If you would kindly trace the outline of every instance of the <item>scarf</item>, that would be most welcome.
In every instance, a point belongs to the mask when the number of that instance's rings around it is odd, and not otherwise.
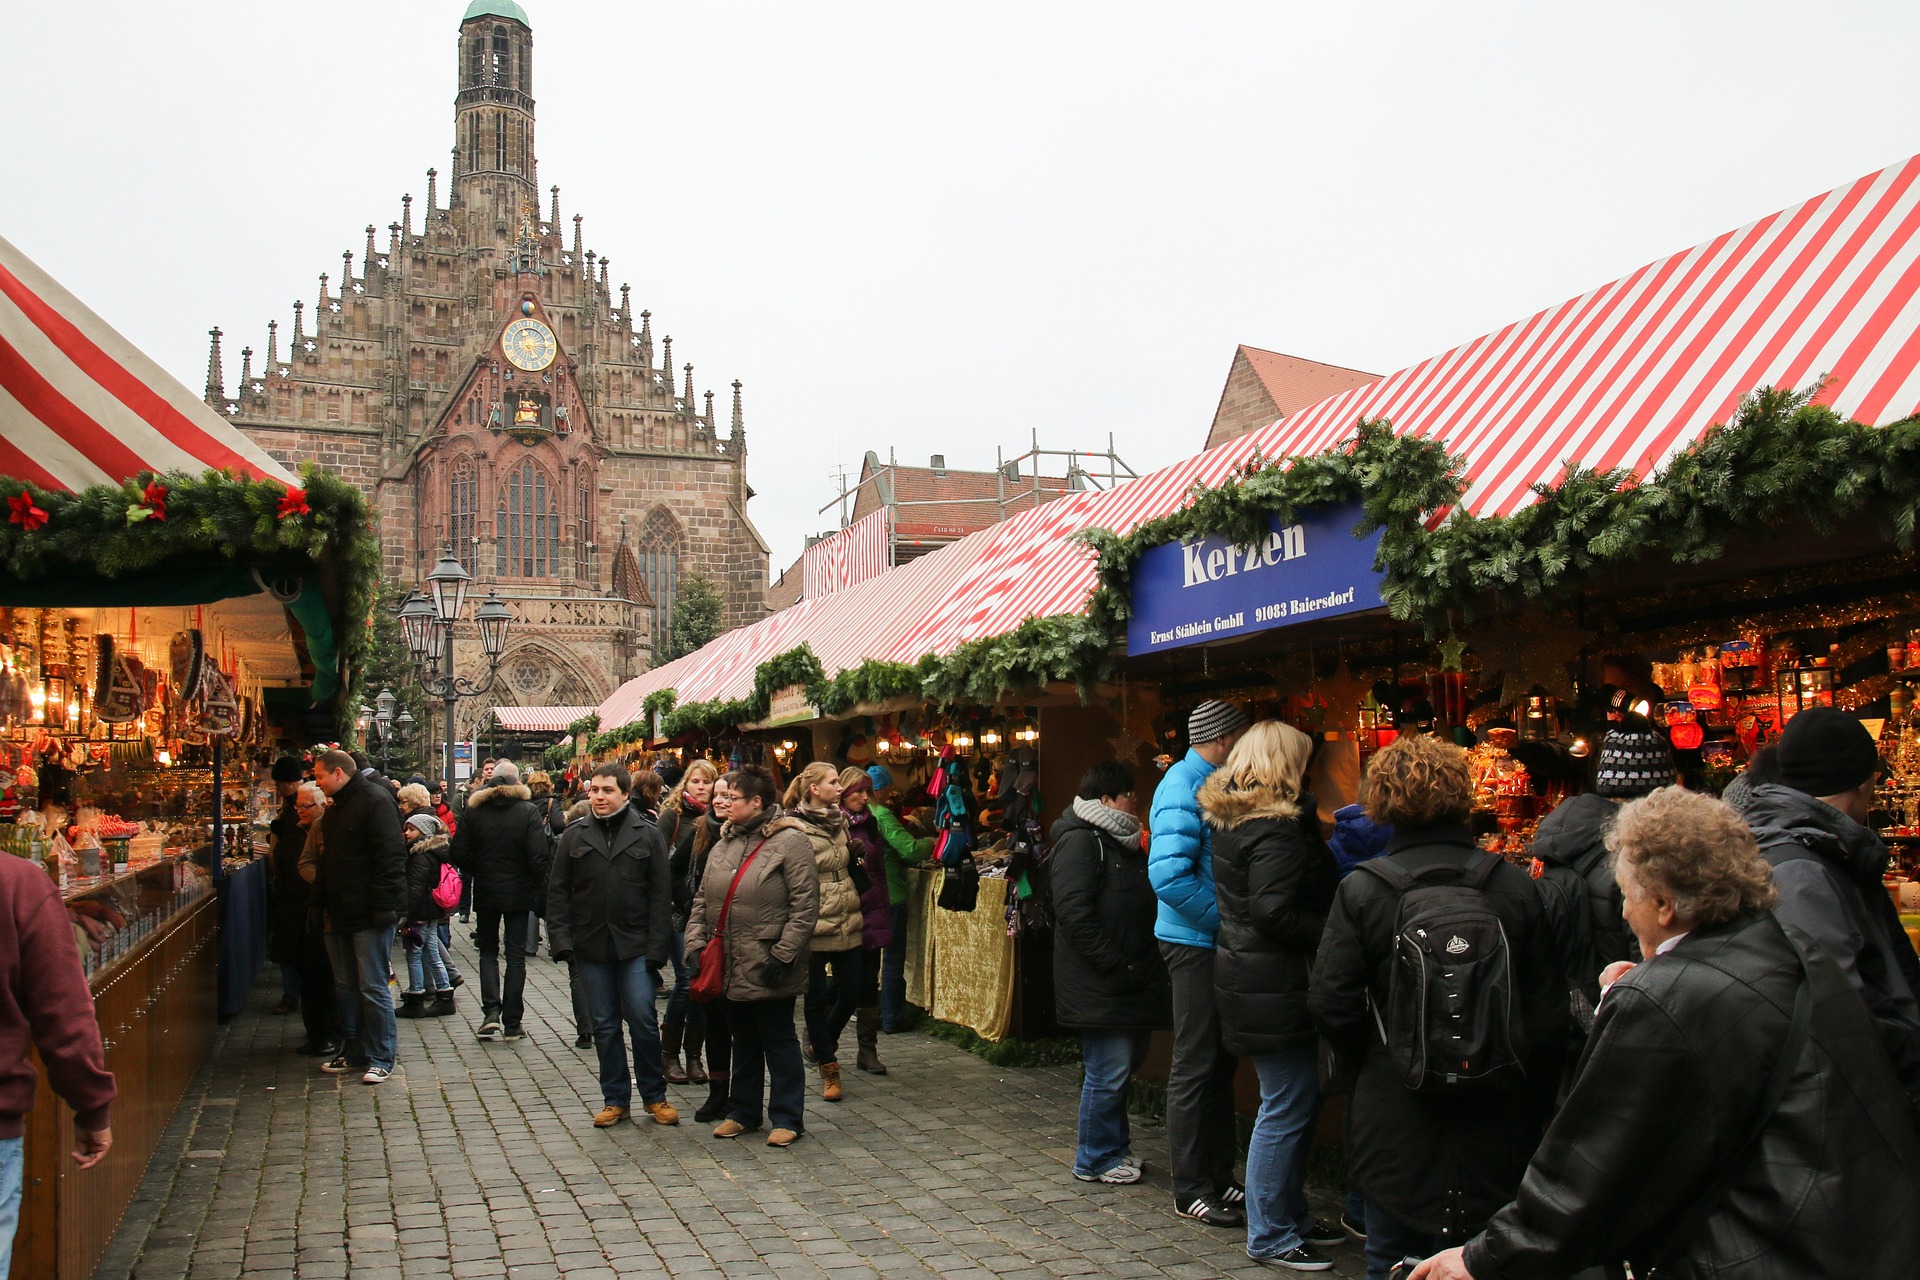
[[[1075,816],[1108,834],[1124,844],[1137,841],[1141,828],[1138,819],[1121,811],[1105,805],[1096,799],[1091,800],[1075,798],[1071,806]]]
[[[829,836],[837,834],[845,829],[847,822],[847,814],[838,807],[826,808],[803,804],[790,811],[796,816],[816,827]]]

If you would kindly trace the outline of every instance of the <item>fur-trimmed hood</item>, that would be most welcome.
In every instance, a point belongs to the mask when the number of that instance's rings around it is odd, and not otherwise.
[[[483,805],[495,802],[509,803],[515,801],[530,801],[534,798],[529,787],[523,784],[509,784],[481,788],[472,792],[467,801],[469,807]]]
[[[1299,798],[1288,799],[1275,788],[1263,785],[1245,789],[1229,788],[1224,770],[1216,770],[1202,786],[1197,796],[1198,805],[1207,824],[1217,829],[1229,829],[1258,818],[1284,820],[1297,819],[1303,810]]]
[[[428,836],[408,844],[409,856],[425,853],[434,855],[443,861],[448,859],[451,841],[446,835]]]

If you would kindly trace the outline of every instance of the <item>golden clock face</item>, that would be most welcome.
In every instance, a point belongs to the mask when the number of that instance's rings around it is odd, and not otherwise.
[[[557,341],[551,329],[538,319],[524,318],[513,321],[507,328],[503,336],[503,345],[506,357],[516,368],[531,372],[536,372],[547,368],[557,356]]]

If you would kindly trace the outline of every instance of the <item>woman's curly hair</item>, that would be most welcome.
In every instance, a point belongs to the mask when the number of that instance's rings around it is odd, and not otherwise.
[[[1779,898],[1770,866],[1760,853],[1750,829],[1735,810],[1718,799],[1670,785],[1623,805],[1605,839],[1608,848],[1642,891],[1657,890],[1672,901],[1676,918],[1689,929],[1723,923],[1746,911],[1771,908]]]
[[[1471,816],[1474,796],[1466,750],[1430,735],[1402,735],[1373,755],[1362,788],[1362,800],[1367,816],[1377,823],[1401,827],[1415,827],[1446,823],[1466,823]]]

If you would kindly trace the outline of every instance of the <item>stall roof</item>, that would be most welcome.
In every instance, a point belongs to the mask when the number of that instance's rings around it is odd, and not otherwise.
[[[491,709],[500,730],[516,733],[564,732],[576,721],[594,713],[598,708],[590,706],[525,707],[496,706]]]
[[[830,675],[868,658],[907,662],[1011,631],[1028,618],[1079,613],[1097,585],[1093,555],[1069,536],[1091,526],[1119,533],[1183,507],[1194,485],[1219,486],[1252,457],[1304,456],[1339,447],[1362,418],[1389,418],[1397,434],[1437,439],[1465,463],[1466,509],[1477,515],[1508,514],[1533,501],[1533,485],[1557,481],[1567,460],[1647,474],[1734,413],[1743,396],[1763,386],[1800,387],[1825,379],[1818,400],[1863,423],[1891,422],[1920,411],[1920,157],[1915,157],[1640,269],[1623,278],[1398,372],[1329,397],[1275,423],[1109,491],[1071,494],[862,584],[786,610],[621,686],[600,709],[604,728],[634,720],[649,693],[673,687],[681,703],[745,696],[759,663],[807,641]]]
[[[95,484],[117,484],[143,471],[236,469],[246,476],[294,485],[294,477],[4,239],[0,237],[0,472],[52,489],[79,490]]]

